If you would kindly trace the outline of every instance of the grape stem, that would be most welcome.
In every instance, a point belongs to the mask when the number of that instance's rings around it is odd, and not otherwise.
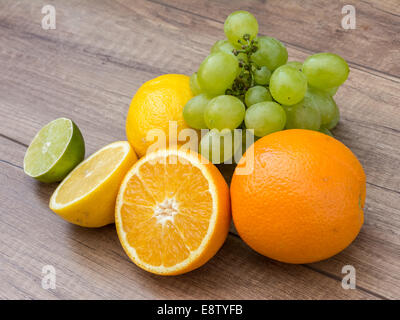
[[[239,57],[239,63],[240,73],[236,78],[233,83],[232,88],[226,90],[225,94],[235,96],[240,98],[243,100],[245,94],[247,90],[255,85],[254,74],[255,70],[261,69],[252,61],[251,57],[253,53],[257,51],[258,47],[258,43],[255,39],[250,40],[250,34],[246,34],[237,42],[241,45],[241,49],[235,49],[231,52],[236,56],[240,54],[245,54],[247,57],[247,62]]]

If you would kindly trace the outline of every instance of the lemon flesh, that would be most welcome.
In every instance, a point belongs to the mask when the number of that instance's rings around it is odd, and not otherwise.
[[[69,222],[82,226],[89,227],[100,227],[114,222],[114,211],[117,194],[122,180],[126,173],[136,161],[137,157],[130,145],[127,141],[118,141],[104,147],[89,157],[72,171],[55,190],[50,200],[50,209]]]
[[[77,168],[70,175],[58,192],[55,200],[59,204],[64,205],[76,200],[89,193],[92,191],[105,180],[107,176],[111,174],[123,159],[125,154],[124,149],[116,147],[114,148],[109,148],[100,153],[94,154],[94,156],[82,163],[82,165]]]

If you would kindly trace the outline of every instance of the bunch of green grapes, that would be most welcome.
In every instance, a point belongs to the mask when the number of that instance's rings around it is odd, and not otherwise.
[[[204,156],[217,163],[230,159],[237,150],[237,146],[227,148],[214,141],[231,140],[234,135],[227,133],[237,128],[251,129],[256,139],[277,131],[296,128],[320,131],[326,134],[332,135],[330,131],[336,126],[340,118],[339,110],[333,97],[348,77],[349,68],[345,60],[336,54],[328,53],[320,53],[309,56],[303,63],[296,61],[288,61],[288,53],[286,47],[278,40],[271,37],[258,35],[258,22],[252,14],[246,11],[237,11],[230,14],[225,21],[224,28],[226,39],[217,41],[212,47],[209,55],[203,60],[198,69],[190,78],[190,86],[195,97],[188,101],[183,110],[184,119],[189,126],[196,129],[211,129],[200,141],[200,150]]]

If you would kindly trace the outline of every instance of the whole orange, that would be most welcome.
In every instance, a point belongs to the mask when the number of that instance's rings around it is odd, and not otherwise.
[[[344,144],[329,136],[315,131],[295,129],[277,132],[261,138],[248,149],[240,161],[233,175],[231,186],[232,213],[235,226],[242,239],[257,252],[276,260],[288,263],[311,263],[331,257],[346,248],[355,238],[359,232],[364,220],[363,209],[366,192],[366,176],[360,163],[354,154]],[[255,165],[250,174],[241,174],[240,169],[246,162]],[[254,152],[254,161],[252,161],[252,152]]]

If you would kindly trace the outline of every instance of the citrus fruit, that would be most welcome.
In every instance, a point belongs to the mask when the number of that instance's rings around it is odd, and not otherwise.
[[[114,222],[114,214],[115,202],[119,187],[123,178],[126,173],[136,161],[137,157],[130,145],[127,141],[118,141],[104,147],[92,155],[75,168],[62,182],[54,192],[50,200],[50,209],[69,222],[86,227],[100,227]]]
[[[60,118],[50,122],[41,129],[36,135],[27,149],[24,159],[24,170],[26,174],[40,181],[49,183],[53,182],[60,181],[78,164],[84,159],[85,153],[85,147],[83,138],[79,129],[73,121],[65,118]]]
[[[257,252],[276,260],[289,263],[311,263],[331,257],[347,247],[355,239],[364,221],[363,210],[366,192],[366,177],[361,165],[353,153],[339,141],[323,133],[308,130],[294,129],[273,133],[258,140],[248,149],[235,170],[231,185],[232,213],[235,226],[242,239]],[[240,175],[239,168],[247,161],[251,161],[254,152],[254,169],[249,175]]]
[[[168,145],[169,139],[169,129],[170,121],[176,121],[178,135],[181,130],[189,127],[185,122],[183,116],[183,109],[185,105],[193,96],[189,83],[189,77],[185,75],[175,74],[168,74],[157,77],[143,84],[136,93],[131,102],[126,123],[126,130],[127,138],[136,152],[140,157],[145,155],[148,147],[154,143],[159,143],[156,138],[153,142],[153,135],[159,135],[160,130],[166,135],[164,148]]]
[[[156,274],[165,275],[175,275],[185,273],[201,266],[214,256],[224,242],[227,236],[231,218],[230,212],[229,189],[223,177],[214,165],[198,154],[191,151],[182,151],[174,149],[164,149],[148,154],[137,162],[127,174],[122,183],[117,199],[115,215],[115,222],[120,241],[126,253],[134,263],[143,269]]]

